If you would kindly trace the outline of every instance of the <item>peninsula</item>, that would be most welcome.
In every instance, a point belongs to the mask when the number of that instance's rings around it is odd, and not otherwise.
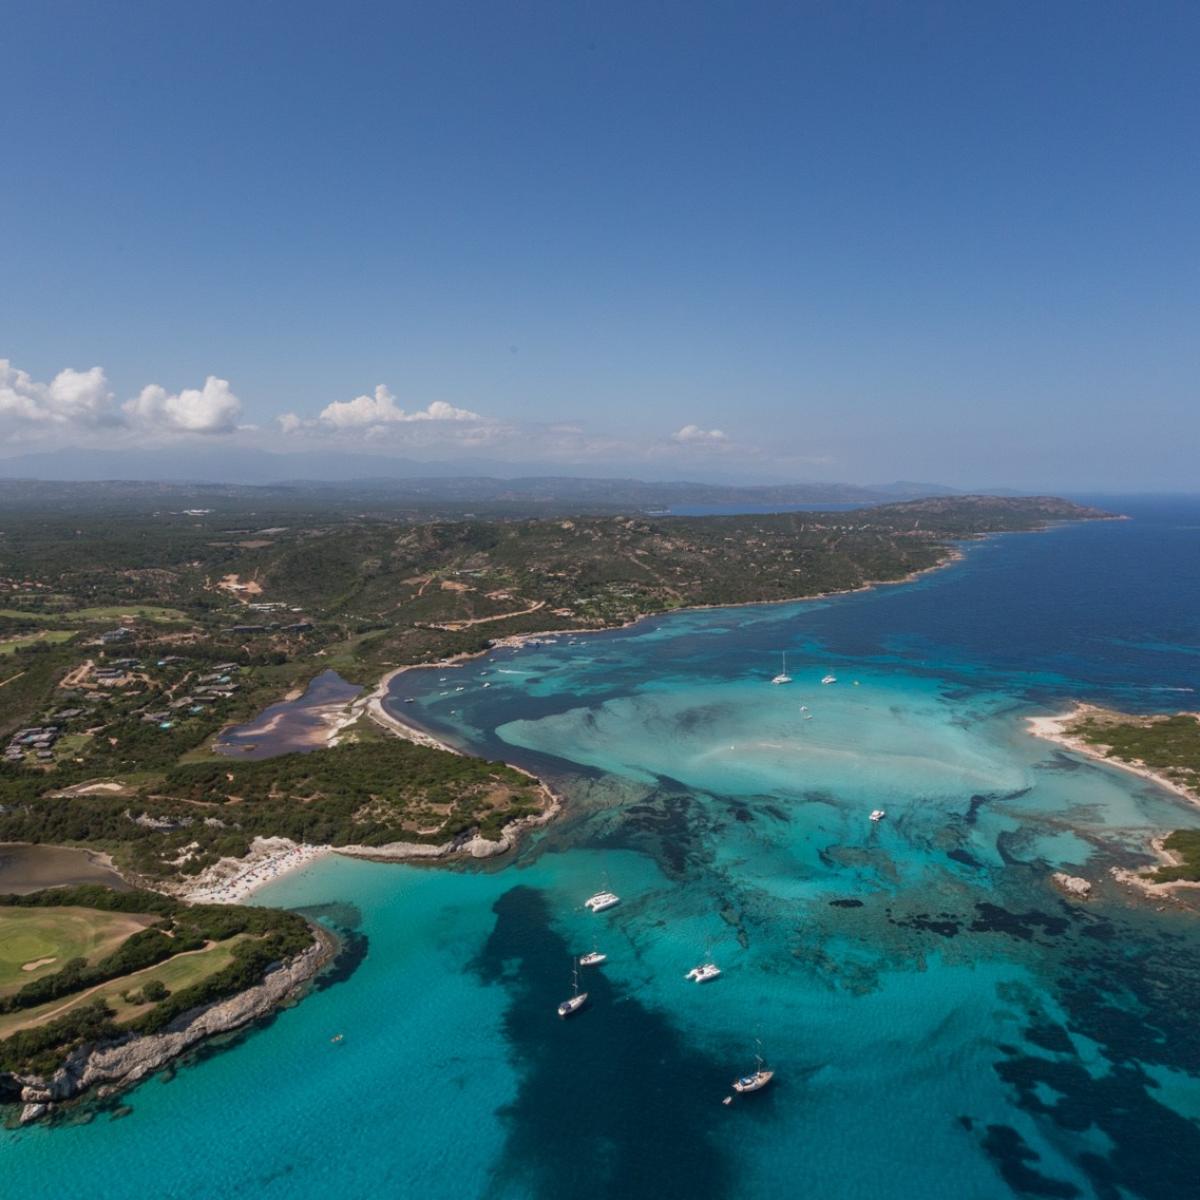
[[[1200,806],[1200,712],[1140,715],[1123,713],[1079,702],[1064,714],[1029,718],[1029,731],[1072,751],[1137,774]],[[1119,870],[1114,872],[1120,880],[1156,894],[1174,886],[1200,885],[1200,830],[1181,829],[1153,839],[1150,846],[1162,864],[1147,874]]]

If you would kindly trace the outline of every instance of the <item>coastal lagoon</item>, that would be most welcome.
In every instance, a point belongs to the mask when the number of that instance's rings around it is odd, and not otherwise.
[[[62,846],[35,845],[19,843],[0,843],[0,893],[23,894],[51,887],[98,884],[118,890],[129,890],[129,886],[122,877],[105,862],[102,856],[92,851]]]
[[[1143,865],[1152,831],[1200,825],[1200,810],[1130,774],[1074,757],[1027,735],[1025,718],[1081,698],[1141,712],[1195,707],[1200,677],[1200,504],[1121,501],[1134,518],[972,543],[962,563],[907,585],[806,603],[681,613],[621,630],[497,652],[445,670],[405,672],[393,682],[392,711],[462,748],[535,770],[569,798],[566,813],[507,860],[446,870],[324,859],[258,893],[260,902],[301,908],[344,932],[351,961],[299,1004],[229,1046],[148,1082],[87,1122],[0,1134],[4,1182],[14,1196],[53,1189],[100,1198],[359,1195],[511,1198],[813,1195],[839,1198],[1178,1197],[1193,1194],[1200,1163],[1200,918],[1188,900],[1150,903],[1112,882],[1110,867]],[[609,962],[584,974],[590,1004],[570,1022],[553,1012],[570,990],[571,957],[596,946]],[[722,1105],[732,1078],[753,1066],[757,1043],[779,1076],[766,1092]],[[1090,902],[1066,901],[1048,879],[1059,868],[1094,880]],[[604,886],[622,895],[619,907],[592,917],[581,901]],[[684,980],[686,971],[710,956],[725,973],[703,988]],[[793,683],[770,685],[785,650]]]
[[[213,751],[248,759],[263,759],[294,752],[308,752],[326,746],[330,730],[349,703],[359,695],[363,688],[345,681],[334,670],[326,670],[314,677],[302,694],[269,706],[250,722],[225,728],[213,742]]]

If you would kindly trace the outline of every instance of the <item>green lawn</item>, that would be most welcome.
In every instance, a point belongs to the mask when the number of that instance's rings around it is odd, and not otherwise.
[[[182,611],[172,608],[157,606],[137,605],[89,607],[65,614],[69,620],[118,620],[124,617],[134,617],[146,620],[167,622],[174,621],[186,621],[190,619]]]
[[[201,951],[182,954],[153,966],[110,981],[76,996],[58,999],[39,1006],[0,1016],[0,1040],[19,1029],[33,1027],[53,1016],[59,1016],[79,1004],[97,998],[104,999],[114,1011],[118,1023],[131,1020],[150,1009],[152,1004],[140,1002],[140,991],[151,979],[161,982],[173,993],[199,982],[227,966],[233,961],[232,948],[247,935],[240,934],[225,941],[214,944]],[[130,1001],[122,999],[122,993],[130,993]]]
[[[75,630],[44,630],[36,633],[7,640],[0,642],[0,655],[6,655],[11,654],[15,651],[41,642],[60,643],[68,640],[77,635]]]
[[[119,620],[125,617],[133,617],[145,620],[169,622],[189,620],[188,615],[177,609],[151,605],[111,605],[59,611],[30,611],[11,609],[0,609],[0,618],[31,621],[82,621]]]
[[[113,950],[129,936],[153,923],[154,917],[140,914],[111,913],[76,907],[52,908],[22,908],[0,907],[0,995],[12,993],[28,982],[59,969],[71,958],[82,957],[95,961]],[[23,970],[25,966],[45,959],[52,960],[33,970]]]
[[[55,619],[59,614],[40,611],[32,611],[9,609],[0,609],[0,618],[7,618],[17,620],[46,621]]]

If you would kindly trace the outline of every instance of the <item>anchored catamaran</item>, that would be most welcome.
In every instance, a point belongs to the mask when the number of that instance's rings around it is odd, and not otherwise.
[[[777,685],[786,684],[792,682],[792,677],[787,673],[786,658],[786,652],[782,652],[782,664],[780,673],[771,679],[771,683]]]

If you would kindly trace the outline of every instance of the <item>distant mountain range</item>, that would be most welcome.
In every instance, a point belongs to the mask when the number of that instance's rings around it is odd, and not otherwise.
[[[902,481],[876,485],[818,482],[779,482],[759,484],[713,480],[702,482],[686,480],[645,481],[622,476],[530,475],[528,465],[497,462],[421,462],[389,457],[321,452],[282,454],[247,448],[225,447],[160,451],[67,449],[0,459],[0,503],[26,505],[37,495],[43,503],[79,501],[99,484],[106,500],[126,502],[154,497],[156,502],[196,500],[256,491],[264,503],[276,498],[295,503],[308,494],[315,500],[426,510],[477,505],[514,511],[661,509],[695,506],[772,506],[873,504],[913,498],[961,494],[940,484]]]

